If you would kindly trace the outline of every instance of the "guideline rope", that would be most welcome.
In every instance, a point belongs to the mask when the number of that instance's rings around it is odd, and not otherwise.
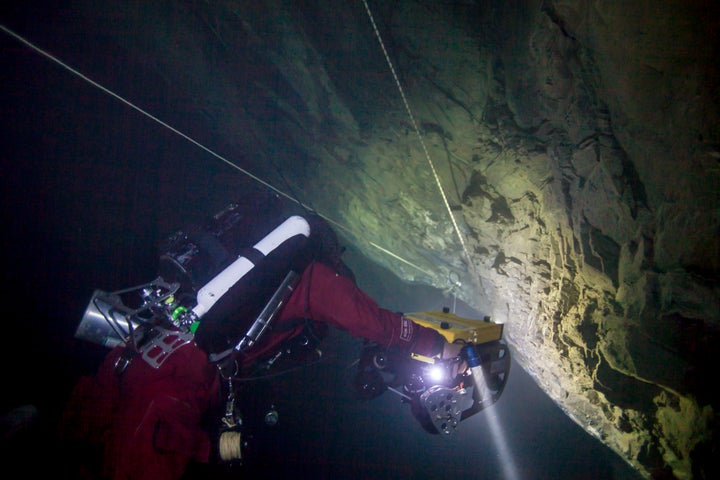
[[[388,54],[373,15],[366,0],[362,0],[376,37],[378,41],[393,78],[395,82],[412,125],[416,133],[441,196],[458,238],[467,260],[469,268],[472,268],[473,263],[463,237],[453,213],[436,169],[427,149],[423,138],[407,99],[392,62]]]
[[[357,238],[364,238],[338,222],[316,211],[305,205],[296,198],[286,193],[241,167],[177,129],[123,97],[88,77],[76,69],[67,64],[57,57],[39,47],[0,23],[0,30],[42,56],[48,59],[95,87],[183,138],[222,162],[235,169],[287,199],[296,203],[302,207],[313,211],[330,223],[344,230]],[[372,246],[380,250],[432,278],[433,274],[404,258],[381,247],[372,241],[367,242]]]

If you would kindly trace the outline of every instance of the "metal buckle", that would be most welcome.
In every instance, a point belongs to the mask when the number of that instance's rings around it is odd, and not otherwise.
[[[173,330],[167,330],[160,327],[154,327],[153,332],[155,336],[146,344],[141,347],[140,351],[143,360],[152,367],[156,369],[160,367],[176,350],[193,341],[194,336],[192,333]]]

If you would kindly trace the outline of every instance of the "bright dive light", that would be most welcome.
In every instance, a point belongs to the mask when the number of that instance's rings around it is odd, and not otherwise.
[[[441,366],[436,364],[429,367],[427,372],[428,378],[434,382],[440,382],[444,380],[446,376],[445,373],[445,369]]]
[[[463,348],[467,359],[467,363],[473,378],[473,382],[475,387],[474,399],[479,402],[484,402],[488,399],[489,391],[486,378],[482,366],[481,358],[480,358],[472,345],[469,345]]]
[[[492,438],[495,439],[496,449],[502,460],[502,466],[505,477],[509,480],[517,480],[519,476],[513,457],[508,445],[505,433],[496,415],[491,414],[487,417],[492,433]],[[464,348],[473,379],[474,384],[479,394],[476,401],[483,401],[490,390],[481,364],[481,359],[471,344]]]

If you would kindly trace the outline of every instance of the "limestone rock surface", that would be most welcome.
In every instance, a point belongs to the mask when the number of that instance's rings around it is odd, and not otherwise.
[[[114,39],[122,56],[155,77],[191,131],[194,121],[221,141],[225,152],[242,153],[242,166],[333,220],[344,240],[408,280],[444,288],[506,325],[506,337],[521,364],[568,415],[649,478],[711,478],[717,446],[717,397],[712,396],[720,327],[720,128],[719,12],[716,2],[692,1],[415,1],[371,2],[381,47],[363,2],[266,0],[225,2],[80,2],[77,10]]]

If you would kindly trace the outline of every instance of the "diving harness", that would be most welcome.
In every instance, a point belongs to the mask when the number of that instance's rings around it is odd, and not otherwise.
[[[93,342],[109,348],[120,346],[125,348],[115,364],[115,374],[122,375],[133,360],[140,359],[156,370],[178,349],[193,341],[202,318],[245,277],[255,268],[262,266],[264,260],[293,239],[299,237],[309,238],[310,226],[302,216],[291,216],[253,246],[251,250],[236,258],[209,281],[198,288],[189,288],[188,283],[196,283],[198,272],[206,268],[211,253],[221,251],[222,246],[219,240],[233,228],[237,228],[239,221],[223,221],[225,227],[213,235],[204,235],[202,242],[183,237],[182,248],[165,257],[181,273],[176,276],[184,281],[168,282],[161,276],[149,283],[113,292],[95,290],[75,334],[76,338]],[[257,343],[270,328],[273,321],[299,282],[300,276],[291,269],[285,275],[267,303],[237,342],[225,350],[210,354],[209,359],[217,368],[225,382],[226,397],[224,413],[219,430],[218,455],[222,461],[231,462],[240,460],[246,442],[241,439],[242,418],[236,401],[233,380],[239,357]],[[277,423],[277,412],[272,408],[266,416],[266,424]],[[232,219],[233,207],[218,214]],[[241,308],[242,301],[238,299],[236,307]]]

